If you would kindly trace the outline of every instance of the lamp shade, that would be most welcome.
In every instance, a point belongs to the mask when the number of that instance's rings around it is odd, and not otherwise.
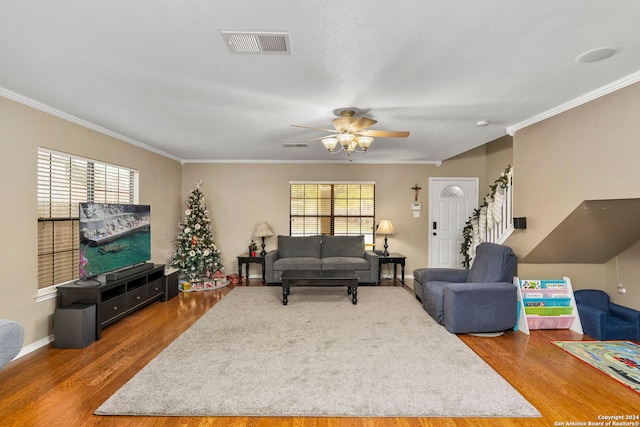
[[[358,145],[365,151],[367,150],[373,141],[373,138],[368,136],[359,136],[357,139]]]
[[[258,221],[256,224],[254,231],[254,236],[259,237],[266,237],[271,236],[274,234],[270,227],[266,221]]]
[[[388,235],[395,234],[395,230],[390,220],[386,219],[382,220],[381,220],[376,231],[376,234]]]
[[[347,133],[343,133],[336,136],[341,145],[346,149],[347,149],[355,137],[353,134]]]
[[[334,149],[338,142],[338,139],[336,138],[330,137],[332,138],[326,138],[322,139],[322,142],[327,150],[330,152]]]

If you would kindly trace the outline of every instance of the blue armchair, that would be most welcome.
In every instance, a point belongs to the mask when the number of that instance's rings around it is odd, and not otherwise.
[[[503,331],[514,327],[517,319],[517,289],[513,282],[517,259],[512,249],[506,246],[486,242],[478,245],[474,261],[471,269],[424,268],[413,270],[415,295],[423,304],[425,311],[451,333],[475,333]]]
[[[640,311],[626,307],[610,302],[610,298],[604,291],[598,290],[575,290],[574,294],[578,310],[584,333],[589,336],[599,341],[614,340],[627,340],[640,342]]]

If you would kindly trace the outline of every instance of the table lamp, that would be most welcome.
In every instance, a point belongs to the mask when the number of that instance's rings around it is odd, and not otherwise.
[[[384,235],[385,242],[384,245],[384,249],[383,256],[389,256],[387,241],[387,235],[395,234],[395,230],[390,220],[385,219],[380,221],[375,234],[380,234]]]
[[[254,237],[261,237],[262,241],[261,246],[262,249],[259,255],[263,257],[266,255],[265,247],[265,243],[264,241],[265,237],[271,236],[274,234],[270,227],[266,221],[257,221],[254,231]]]

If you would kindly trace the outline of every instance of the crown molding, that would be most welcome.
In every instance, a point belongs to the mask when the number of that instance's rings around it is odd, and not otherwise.
[[[60,118],[64,120],[119,140],[177,161],[181,161],[181,159],[131,138],[105,128],[85,120],[64,112],[42,103],[4,88],[0,86],[0,96],[10,99],[19,103]]]
[[[601,97],[640,81],[640,71],[638,71],[593,91],[530,118],[506,128],[506,132],[513,137],[517,131],[524,128],[554,116],[587,103]]]
[[[433,165],[440,166],[443,161],[365,161],[352,161],[348,158],[344,158],[341,160],[272,160],[250,159],[186,159],[182,160],[182,164],[333,164],[356,165],[365,165],[369,164],[382,165]]]

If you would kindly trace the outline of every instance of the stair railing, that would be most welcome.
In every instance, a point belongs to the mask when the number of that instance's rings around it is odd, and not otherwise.
[[[500,222],[494,222],[494,226],[490,229],[487,225],[486,241],[500,244],[504,243],[514,230],[513,215],[513,198],[512,185],[513,169],[509,167],[509,171],[506,174],[506,183],[504,189],[504,202],[501,207],[502,213]]]
[[[484,199],[479,209],[474,210],[473,216],[469,218],[463,231],[463,242],[461,246],[461,253],[464,258],[462,267],[469,268],[475,255],[475,249],[481,242],[504,243],[514,230],[513,219],[513,210],[512,185],[513,169],[509,165],[491,187],[491,192]]]

